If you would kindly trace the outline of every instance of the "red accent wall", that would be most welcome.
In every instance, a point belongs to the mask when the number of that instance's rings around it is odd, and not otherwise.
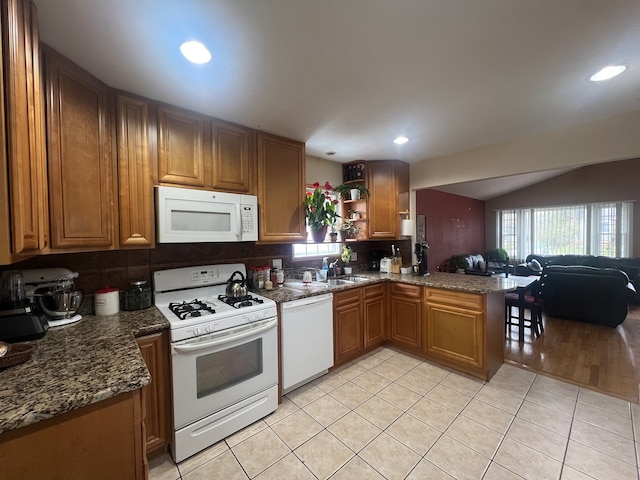
[[[485,253],[485,202],[471,198],[430,189],[416,191],[416,213],[426,216],[426,240],[430,247],[428,255],[428,271],[433,272],[446,259],[452,255],[472,253]]]

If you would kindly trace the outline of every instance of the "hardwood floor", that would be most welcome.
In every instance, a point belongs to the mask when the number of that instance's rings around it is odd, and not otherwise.
[[[523,343],[518,342],[518,327],[512,327],[507,333],[505,341],[505,363],[510,363],[604,393],[638,403],[640,379],[640,369],[637,365],[640,361],[640,306],[631,306],[626,320],[616,328],[611,328],[573,321],[548,317],[543,314],[544,333],[538,338],[532,337],[530,329],[525,329],[525,338]]]

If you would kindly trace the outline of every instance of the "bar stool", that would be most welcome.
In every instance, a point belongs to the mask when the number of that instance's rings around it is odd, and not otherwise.
[[[522,306],[525,310],[524,328],[530,328],[535,336],[538,337],[544,332],[544,327],[542,321],[542,299],[540,293],[540,282],[535,282],[532,286],[531,295],[524,295]],[[520,327],[519,310],[521,305],[519,295],[515,293],[505,293],[505,335],[508,331],[510,326],[514,325]],[[513,315],[513,307],[518,309],[516,315]],[[526,310],[530,310],[529,318],[526,318]]]

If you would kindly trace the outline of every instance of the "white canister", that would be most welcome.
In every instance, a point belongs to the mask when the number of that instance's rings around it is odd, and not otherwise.
[[[113,315],[119,313],[119,290],[115,288],[107,287],[104,288],[95,292],[95,314],[98,316],[104,316]]]

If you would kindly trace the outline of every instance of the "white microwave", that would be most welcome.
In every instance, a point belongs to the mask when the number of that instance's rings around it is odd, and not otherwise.
[[[237,242],[242,241],[258,241],[257,196],[183,188],[156,186],[157,243]]]

